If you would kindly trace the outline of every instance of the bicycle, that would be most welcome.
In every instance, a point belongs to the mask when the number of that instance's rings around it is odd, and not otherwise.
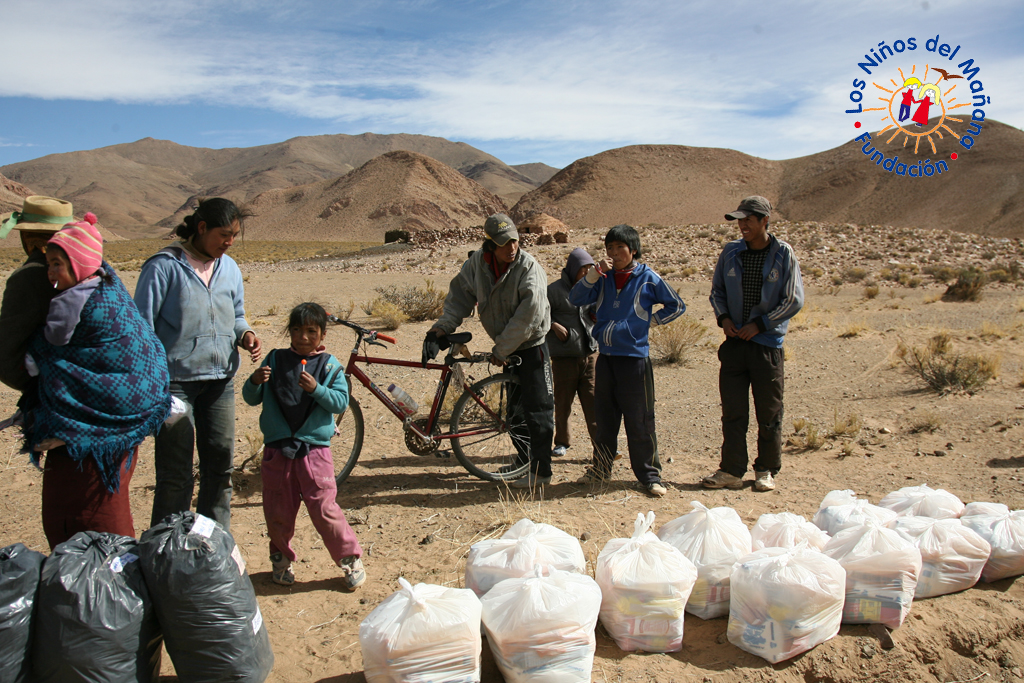
[[[345,370],[351,394],[348,409],[336,417],[336,437],[332,444],[336,465],[336,481],[339,485],[347,479],[357,463],[363,443],[364,429],[362,410],[358,401],[352,394],[353,378],[360,383],[403,423],[406,447],[414,454],[424,456],[437,453],[442,442],[449,440],[457,461],[472,475],[488,481],[510,481],[526,475],[529,468],[529,437],[521,404],[514,408],[510,399],[520,381],[514,374],[506,372],[495,374],[471,384],[458,369],[461,365],[489,362],[491,355],[484,353],[470,354],[466,348],[473,335],[467,332],[447,335],[445,339],[451,345],[443,363],[427,363],[368,356],[367,345],[386,347],[382,342],[397,343],[394,338],[330,315],[330,322],[353,329],[357,336]],[[416,419],[404,412],[391,397],[370,379],[358,364],[432,369],[441,373],[428,417]],[[441,433],[441,410],[453,379],[457,374],[463,392],[453,406],[448,433]],[[508,364],[514,367],[519,359],[513,356]]]

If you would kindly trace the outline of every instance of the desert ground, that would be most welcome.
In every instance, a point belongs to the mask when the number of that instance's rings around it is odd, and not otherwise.
[[[655,511],[656,527],[690,511],[690,502],[733,507],[750,527],[762,513],[789,511],[811,518],[826,492],[848,488],[874,503],[899,487],[923,484],[946,489],[966,501],[993,501],[1024,509],[1024,388],[1024,295],[1014,267],[1023,243],[955,233],[841,224],[773,224],[772,231],[795,245],[804,273],[807,301],[786,339],[786,448],[776,491],[705,491],[697,481],[717,467],[720,435],[716,348],[722,339],[709,306],[710,274],[723,240],[735,238],[735,229],[725,225],[647,226],[641,232],[648,262],[678,289],[687,305],[688,338],[680,361],[656,363],[658,438],[668,496],[652,500],[637,488],[627,464],[618,462],[610,486],[577,486],[590,452],[581,415],[573,415],[573,448],[554,463],[554,481],[538,496],[511,495],[506,488],[470,477],[452,457],[417,457],[406,450],[400,423],[361,387],[355,387],[367,428],[360,464],[339,491],[339,500],[363,545],[368,581],[353,594],[341,591],[337,572],[303,510],[294,544],[300,556],[293,588],[271,583],[257,460],[235,475],[232,531],[243,552],[276,655],[271,681],[355,682],[364,680],[357,628],[364,617],[398,587],[397,578],[462,587],[466,557],[473,542],[496,536],[522,517],[555,525],[583,540],[590,573],[608,539],[629,535],[637,512]],[[942,681],[1014,681],[1024,678],[1024,580],[1010,579],[915,603],[906,623],[892,635],[896,646],[886,650],[866,626],[843,626],[837,637],[792,660],[774,666],[731,645],[725,638],[727,618],[704,621],[687,614],[682,652],[667,654],[625,653],[598,626],[593,681]],[[396,249],[357,256],[243,264],[248,318],[268,349],[287,344],[280,332],[291,306],[314,299],[370,328],[381,324],[362,310],[383,284],[445,287],[474,244],[452,238],[429,248]],[[17,435],[10,430],[0,434],[6,457],[0,457],[0,545],[20,542],[46,553],[39,512],[41,473],[20,453]],[[901,359],[901,349],[923,347],[938,334],[958,353],[979,355],[997,375],[977,390],[942,393],[930,389]],[[998,271],[978,302],[942,301],[944,267],[953,270],[968,266]],[[137,533],[147,528],[154,481],[152,440],[146,441],[130,488]],[[568,244],[528,245],[554,280],[572,246],[600,252],[603,231],[571,231]],[[436,377],[426,371],[373,369],[376,383],[395,382],[428,405]],[[236,464],[241,465],[259,444],[258,412],[237,397]],[[393,358],[418,359],[427,322],[401,324],[396,347],[374,350]],[[325,342],[332,353],[346,358],[353,339],[349,330],[332,327]],[[469,319],[474,351],[490,348],[476,319]],[[485,644],[482,680],[502,681]],[[794,420],[815,426],[822,442],[808,448],[807,427],[795,434]],[[6,388],[0,390],[0,413],[11,414],[17,396]],[[137,263],[121,272],[130,291],[137,280]],[[245,360],[235,388],[254,368]],[[173,680],[173,665],[164,657],[165,680]],[[491,370],[477,365],[470,373],[481,378]]]

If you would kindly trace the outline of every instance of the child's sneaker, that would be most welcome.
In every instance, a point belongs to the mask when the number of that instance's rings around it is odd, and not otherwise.
[[[349,556],[344,558],[339,562],[339,566],[342,571],[342,581],[345,588],[350,591],[354,590],[365,582],[366,576],[364,568],[360,558],[356,556]]]
[[[554,457],[562,457],[566,455],[568,448],[568,446],[558,445],[553,448],[552,455]]]
[[[273,566],[272,573],[272,581],[277,584],[281,585],[290,586],[295,583],[295,577],[291,567],[291,562],[285,559],[282,552],[271,554],[270,558]]]
[[[525,476],[514,481],[508,485],[512,488],[521,489],[531,489],[551,484],[552,477],[550,476],[545,477],[539,476],[535,473],[531,472],[528,476]]]
[[[588,467],[582,476],[575,482],[582,485],[595,484],[602,484],[610,482],[611,478],[610,473],[602,472],[593,467]]]
[[[712,475],[702,478],[701,483],[704,488],[713,489],[729,488],[730,489],[739,489],[743,487],[743,481],[742,477],[737,477],[719,469]]]
[[[654,497],[664,497],[667,493],[667,489],[659,482],[653,482],[646,485],[645,488],[648,495]]]
[[[775,489],[775,484],[772,473],[769,471],[765,471],[761,472],[755,472],[754,490],[756,491],[763,492],[770,491]]]

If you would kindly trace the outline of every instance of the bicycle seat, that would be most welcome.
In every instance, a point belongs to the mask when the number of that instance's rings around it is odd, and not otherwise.
[[[460,333],[449,334],[441,337],[439,341],[442,342],[442,348],[447,348],[454,344],[468,344],[472,339],[472,332],[462,332]]]

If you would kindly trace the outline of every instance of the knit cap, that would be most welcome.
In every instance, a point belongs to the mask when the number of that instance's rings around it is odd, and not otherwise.
[[[90,212],[85,214],[83,221],[67,224],[49,240],[48,244],[61,248],[69,258],[76,281],[79,282],[91,276],[102,266],[103,254],[103,238],[95,227],[98,218]]]

